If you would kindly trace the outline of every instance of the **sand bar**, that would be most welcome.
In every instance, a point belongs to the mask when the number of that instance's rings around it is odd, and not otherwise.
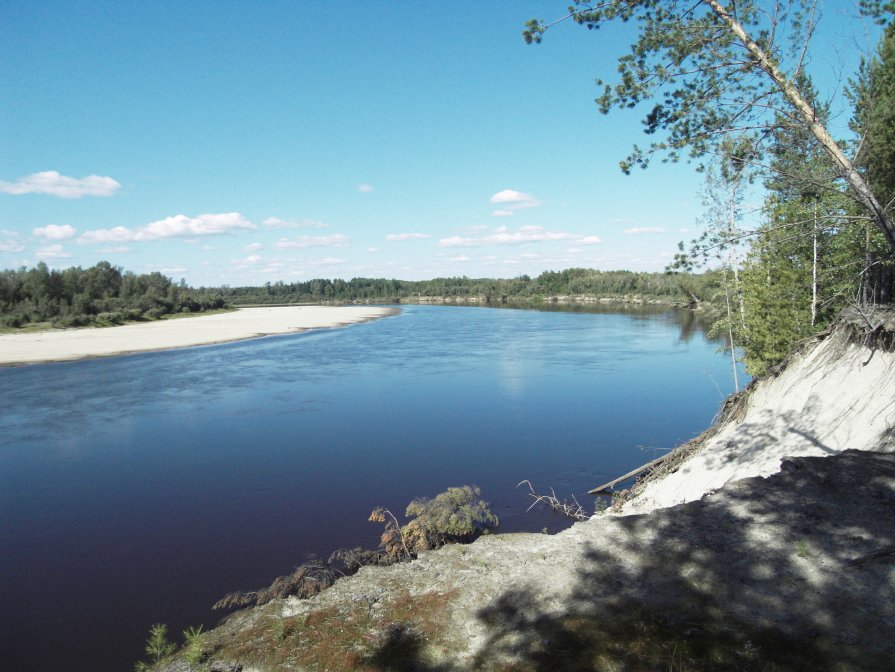
[[[331,328],[379,318],[394,314],[395,309],[383,307],[361,306],[297,306],[246,308],[231,312],[179,319],[129,324],[115,327],[69,329],[17,334],[0,334],[0,366],[75,360],[229,342],[271,335],[292,333],[312,329]]]

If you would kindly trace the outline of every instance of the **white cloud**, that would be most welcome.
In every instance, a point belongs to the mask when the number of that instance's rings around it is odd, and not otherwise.
[[[153,222],[140,229],[137,235],[145,235],[148,239],[199,235],[213,235],[225,233],[239,229],[255,229],[254,225],[237,212],[218,214],[205,214],[194,217],[188,217],[184,215],[177,215]]]
[[[376,247],[368,247],[367,250],[367,252],[372,253],[377,253],[381,251],[381,249]]]
[[[110,229],[100,229],[86,232],[79,238],[79,242],[92,243],[133,241],[136,240],[136,231],[123,226],[118,226]]]
[[[183,266],[175,266],[153,265],[147,265],[145,268],[150,271],[157,271],[164,274],[182,274],[188,271],[188,268]]]
[[[66,252],[60,244],[55,244],[40,248],[36,252],[36,256],[43,259],[58,258],[67,258],[72,256],[70,253]]]
[[[258,255],[250,255],[244,259],[244,262],[250,264],[256,264],[261,262],[263,258]]]
[[[9,237],[5,240],[0,241],[0,253],[17,253],[22,251],[26,248],[20,241],[18,234],[14,232],[1,232]]]
[[[301,236],[293,240],[285,239],[281,239],[273,245],[279,249],[287,249],[317,247],[347,247],[349,239],[345,236],[340,234],[325,236]]]
[[[254,242],[243,247],[242,250],[246,252],[252,252],[257,251],[263,249],[263,244],[259,242]]]
[[[438,243],[438,247],[478,247],[494,245],[519,245],[531,243],[555,241],[569,241],[577,243],[584,241],[590,241],[583,244],[594,244],[592,236],[585,237],[580,235],[563,232],[552,232],[538,226],[525,226],[514,232],[510,231],[505,227],[501,227],[489,235],[477,238],[465,238],[458,236],[454,236],[442,239]]]
[[[459,255],[461,256],[452,257],[451,256],[450,261],[455,262],[467,262],[471,261],[471,257],[467,255]]]
[[[374,187],[366,183],[362,183],[357,186],[357,190],[362,193],[370,193],[374,192]]]
[[[505,189],[491,196],[490,201],[493,204],[500,204],[510,209],[518,209],[539,206],[542,202],[530,194],[509,189]]]
[[[474,246],[476,241],[470,238],[463,238],[459,236],[453,236],[447,238],[441,239],[438,244],[438,247],[446,247],[469,246]]]
[[[103,197],[113,195],[121,186],[117,181],[109,177],[91,175],[78,179],[62,175],[56,171],[44,171],[23,177],[15,182],[0,181],[0,193],[19,195],[33,193],[50,195],[65,198],[80,198],[84,196],[99,196]]]
[[[101,248],[99,251],[103,253],[126,253],[132,251],[132,248],[125,246],[109,246],[111,247]]]
[[[500,209],[492,211],[491,215],[494,217],[506,217],[511,216],[515,213],[511,210]]]
[[[579,245],[591,245],[602,244],[602,239],[597,236],[586,236],[574,242]]]
[[[69,225],[57,225],[51,224],[44,227],[38,227],[33,230],[33,235],[46,238],[48,240],[63,240],[71,238],[76,234],[76,229]]]
[[[120,226],[109,229],[100,229],[86,232],[79,238],[79,242],[87,243],[137,241],[145,241],[171,237],[217,235],[243,229],[252,229],[256,227],[239,213],[232,212],[219,214],[203,214],[196,217],[177,215],[153,222],[136,229]]]
[[[386,240],[391,241],[401,241],[421,239],[427,239],[431,237],[431,234],[417,233],[402,233],[400,234],[390,234],[386,236]]]
[[[634,227],[632,228],[624,229],[623,233],[627,235],[647,235],[663,233],[665,232],[665,229],[661,227]]]
[[[329,227],[324,223],[319,221],[307,219],[297,220],[286,220],[276,217],[268,217],[261,223],[266,227],[275,229],[290,228],[316,228],[320,229]]]

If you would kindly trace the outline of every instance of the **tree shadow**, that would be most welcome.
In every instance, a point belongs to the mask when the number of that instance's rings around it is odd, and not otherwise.
[[[384,672],[449,672],[455,668],[448,663],[441,664],[428,661],[425,655],[426,642],[422,636],[409,627],[402,625],[395,625],[390,628],[383,643],[370,655],[364,659],[364,666]]]
[[[425,666],[411,635],[399,633],[376,652],[383,670],[440,670],[454,669],[539,671],[572,670],[818,670],[889,670],[895,657],[895,594],[891,554],[877,557],[872,552],[895,545],[895,455],[850,451],[831,457],[794,458],[783,462],[783,471],[767,479],[750,477],[702,500],[642,516],[612,517],[589,523],[572,584],[557,594],[549,585],[549,567],[543,570],[543,579],[505,592],[479,611],[476,620],[485,634],[474,658],[452,668]],[[403,666],[386,666],[394,653]]]

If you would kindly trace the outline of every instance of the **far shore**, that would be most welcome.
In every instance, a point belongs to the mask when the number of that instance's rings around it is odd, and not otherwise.
[[[192,318],[127,324],[117,327],[65,329],[17,334],[0,334],[0,366],[8,366],[66,361],[216,344],[266,336],[345,326],[395,314],[395,308],[366,306],[296,306],[243,308],[235,311],[210,315],[199,315]]]

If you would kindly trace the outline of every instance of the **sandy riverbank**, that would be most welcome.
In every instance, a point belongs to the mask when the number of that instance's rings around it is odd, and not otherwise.
[[[660,469],[656,479],[646,483],[641,494],[622,508],[624,515],[640,514],[696,500],[723,487],[730,482],[750,477],[766,477],[778,472],[784,457],[827,457],[849,449],[895,452],[895,352],[865,344],[843,325],[819,343],[805,348],[793,356],[781,372],[764,378],[750,390],[734,417],[709,431],[709,435],[693,455],[667,475]]]
[[[338,327],[379,318],[393,314],[395,309],[383,307],[359,306],[298,306],[282,307],[244,308],[233,312],[171,320],[129,324],[115,327],[56,330],[21,334],[0,334],[0,366],[64,361],[214,344],[315,329]]]

